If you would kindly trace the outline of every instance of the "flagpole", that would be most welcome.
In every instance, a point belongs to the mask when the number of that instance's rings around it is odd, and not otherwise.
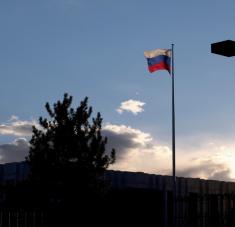
[[[175,227],[176,225],[176,208],[177,210],[176,201],[176,179],[175,162],[175,106],[174,89],[174,44],[171,44],[171,52],[172,56],[171,65],[171,69],[172,87],[172,171],[173,195],[173,226]]]

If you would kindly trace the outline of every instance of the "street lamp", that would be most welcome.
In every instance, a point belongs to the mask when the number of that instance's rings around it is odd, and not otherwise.
[[[230,57],[235,56],[235,41],[230,40],[226,40],[224,41],[211,44],[211,53],[212,53],[225,56],[228,57]]]

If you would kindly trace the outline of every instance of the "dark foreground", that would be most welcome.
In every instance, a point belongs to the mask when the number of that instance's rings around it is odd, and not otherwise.
[[[168,194],[167,207],[165,201],[165,196],[162,192],[154,190],[138,189],[113,189],[105,195],[101,197],[94,197],[80,196],[80,200],[70,204],[57,205],[57,206],[31,210],[16,208],[6,208],[1,210],[0,215],[0,227],[49,227],[54,226],[59,227],[70,226],[68,227],[79,226],[105,226],[109,227],[114,226],[124,226],[128,225],[132,226],[136,223],[148,227],[154,226],[165,227],[172,227],[172,196],[169,191]],[[186,200],[188,209],[178,211],[178,215],[184,213],[184,216],[177,216],[177,226],[180,227],[235,227],[235,220],[234,207],[225,216],[221,217],[217,211],[218,205],[212,197],[207,200],[208,204],[198,203],[198,198],[192,195],[187,198],[178,198],[178,209],[182,208],[180,205],[183,199]],[[210,212],[205,215],[200,214],[198,204],[201,206],[210,205]]]

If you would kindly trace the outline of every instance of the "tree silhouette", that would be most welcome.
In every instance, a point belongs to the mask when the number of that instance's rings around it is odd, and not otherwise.
[[[86,195],[90,196],[95,194],[99,194],[105,189],[103,175],[108,166],[115,162],[115,149],[107,153],[105,148],[107,143],[107,138],[102,136],[102,119],[100,113],[95,117],[90,120],[92,113],[92,107],[88,107],[88,98],[86,97],[75,110],[71,107],[72,103],[72,97],[65,93],[63,100],[55,103],[52,108],[47,102],[45,106],[50,118],[50,119],[39,117],[40,128],[33,127],[33,135],[30,141],[30,149],[29,154],[26,158],[31,170],[29,178],[36,186],[40,188],[40,195],[48,201],[54,201],[54,204],[59,203],[65,204],[66,202],[70,204],[73,201],[81,200]]]

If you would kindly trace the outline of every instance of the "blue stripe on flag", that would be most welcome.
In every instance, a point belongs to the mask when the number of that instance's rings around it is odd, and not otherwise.
[[[170,57],[169,57],[165,55],[161,55],[151,58],[147,58],[148,65],[150,66],[158,64],[162,62],[164,62],[168,64],[169,66],[170,64]]]

